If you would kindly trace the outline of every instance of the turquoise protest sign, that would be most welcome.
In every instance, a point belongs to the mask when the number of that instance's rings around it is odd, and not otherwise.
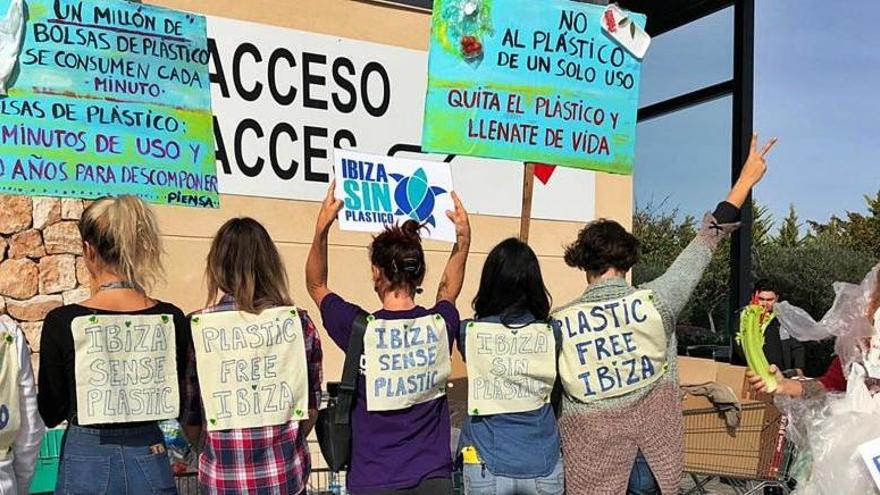
[[[22,44],[15,72],[7,83],[9,96],[0,98],[0,193],[93,198],[109,195],[135,194],[153,203],[204,207],[219,207],[208,69],[208,53],[205,17],[123,1],[27,0]],[[6,2],[0,0],[0,12],[5,12]]]
[[[631,175],[634,157],[641,62],[604,32],[602,23],[611,18],[610,30],[637,33],[636,25],[643,27],[646,20],[642,14],[628,14],[619,20],[605,15],[605,7],[577,3],[567,0],[436,0],[433,12],[428,84],[422,146],[427,151],[546,163]]]

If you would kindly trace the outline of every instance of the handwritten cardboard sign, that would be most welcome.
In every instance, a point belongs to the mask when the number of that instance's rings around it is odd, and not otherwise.
[[[559,372],[561,380],[568,394],[582,402],[590,402],[623,395],[651,384],[665,374],[667,359],[667,340],[661,316],[652,302],[653,295],[652,291],[641,291],[613,300],[577,304],[553,314],[553,320],[561,335],[562,342],[559,360]]]
[[[401,224],[411,218],[426,226],[426,238],[455,242],[455,226],[444,213],[455,208],[450,194],[453,189],[451,172],[448,164],[421,160],[398,158],[347,151],[336,149],[334,156],[336,179],[336,197],[343,200],[344,205],[339,214],[340,229],[367,232],[381,232],[386,225]]]
[[[19,372],[20,366],[17,347],[13,335],[3,329],[6,322],[0,320],[0,461],[7,460],[12,452],[12,447],[15,443],[20,426],[19,383]]]
[[[208,69],[208,53],[205,17],[122,0],[27,0],[28,19],[16,77],[9,81],[9,98],[0,99],[0,193],[95,198],[112,194],[135,194],[153,203],[202,207],[219,207]]]
[[[239,311],[228,311],[196,315],[191,319],[199,382],[209,430],[223,430],[277,425],[308,418],[308,378],[303,331],[300,317],[295,307],[279,307],[266,310],[257,315]]]
[[[468,324],[466,331],[466,354],[468,381],[468,414],[473,415],[487,415],[533,411],[548,403],[556,378],[556,348],[552,328],[549,324],[535,324],[512,329],[499,324],[473,322]]]
[[[445,395],[451,364],[446,325],[441,315],[431,315],[416,319],[402,320],[370,320],[364,338],[364,346],[367,407],[369,411],[385,411],[405,409],[413,405],[430,401]]]
[[[71,324],[75,353],[75,375],[78,423],[84,425],[163,420],[177,417],[179,408],[179,391],[177,371],[175,329],[172,315],[93,315],[74,318]]]
[[[545,163],[630,175],[633,168],[641,62],[602,30],[602,20],[605,7],[562,0],[533,1],[529,0],[483,1],[437,0],[434,6],[422,148],[427,151]],[[632,13],[628,18],[639,26],[644,26],[646,17]]]

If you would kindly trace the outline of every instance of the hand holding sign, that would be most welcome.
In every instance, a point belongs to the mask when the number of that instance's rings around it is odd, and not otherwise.
[[[343,206],[343,202],[335,197],[335,192],[336,182],[334,178],[331,182],[326,195],[322,203],[316,223],[316,233],[326,233],[335,221]]]

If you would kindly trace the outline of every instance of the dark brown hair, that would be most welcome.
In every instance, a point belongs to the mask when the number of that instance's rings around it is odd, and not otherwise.
[[[586,225],[579,233],[577,240],[566,248],[564,258],[567,265],[581,269],[588,273],[601,274],[612,268],[626,273],[639,261],[640,243],[636,237],[627,231],[616,221],[604,219],[600,219]]]
[[[273,242],[265,228],[253,218],[242,217],[229,220],[218,231],[213,240],[207,260],[206,274],[208,289],[208,306],[216,301],[219,291],[232,296],[239,310],[256,313],[272,307],[294,305],[289,293],[288,282],[285,267]]]
[[[424,254],[419,233],[423,226],[414,220],[408,220],[401,225],[388,225],[385,230],[374,238],[370,248],[370,260],[373,266],[379,268],[384,278],[388,280],[391,290],[403,289],[412,294],[418,293],[426,272]]]

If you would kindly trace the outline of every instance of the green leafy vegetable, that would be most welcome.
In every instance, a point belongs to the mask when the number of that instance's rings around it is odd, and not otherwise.
[[[760,305],[751,304],[741,312],[740,323],[740,329],[735,340],[742,346],[747,361],[748,367],[763,379],[767,387],[768,391],[772,392],[778,387],[775,375],[769,371],[769,364],[763,350],[765,339],[764,331],[774,316],[766,313]]]

